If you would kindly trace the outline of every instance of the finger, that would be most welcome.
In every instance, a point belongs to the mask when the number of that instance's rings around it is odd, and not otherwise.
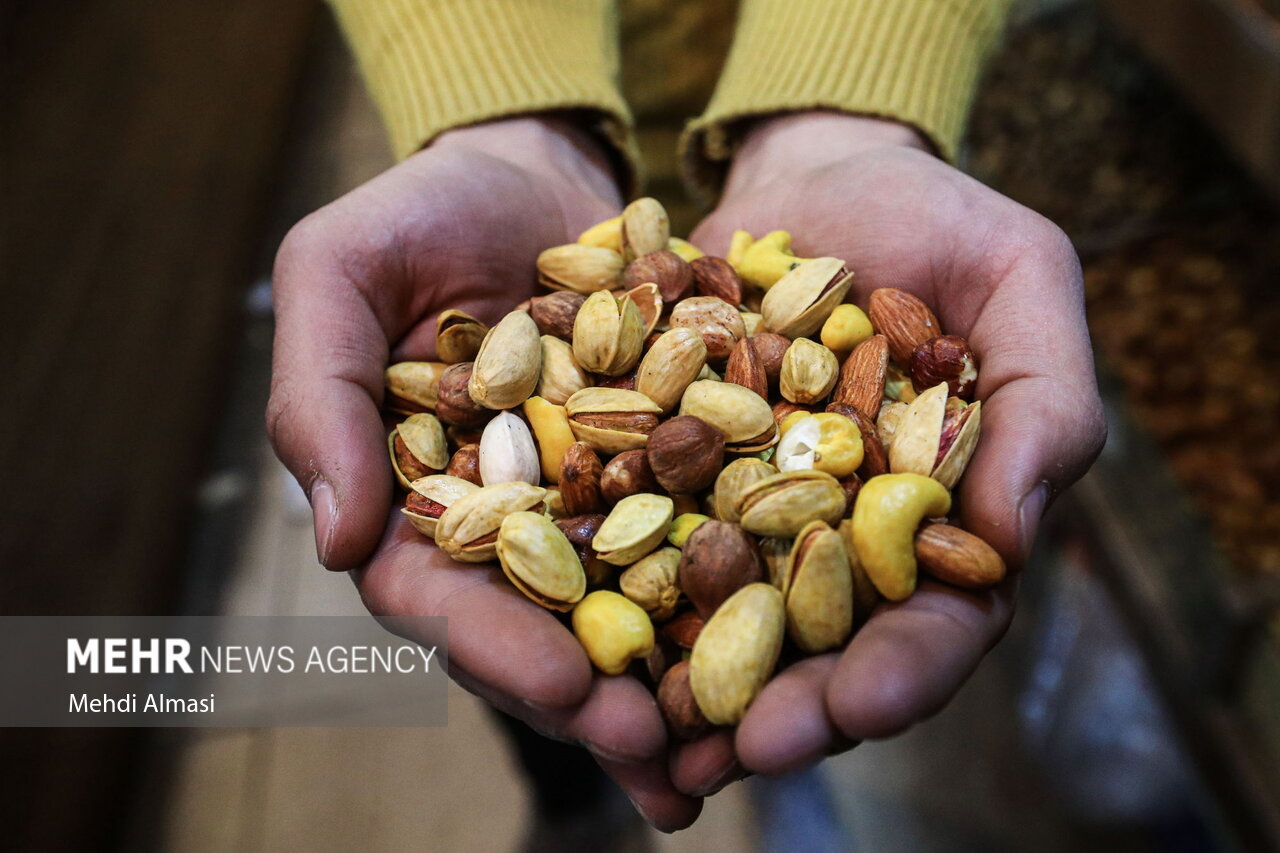
[[[854,746],[835,725],[828,714],[826,700],[828,685],[836,670],[839,657],[835,654],[825,654],[806,659],[787,668],[772,679],[752,704],[737,731],[735,742],[737,756],[744,766],[754,772],[769,775],[788,773],[813,765],[826,756]]]
[[[597,763],[624,791],[642,817],[659,831],[671,833],[690,826],[700,814],[703,802],[701,798],[683,794],[674,787],[668,775],[665,757],[660,756],[640,763],[620,762],[596,755]]]
[[[673,746],[669,762],[669,772],[674,785],[681,791],[694,796],[705,796],[715,793],[727,784],[741,777],[744,772],[735,755],[733,731],[727,729],[718,729],[695,740]]]
[[[854,637],[834,668],[825,699],[830,718],[845,737],[854,740],[891,737],[940,711],[972,673],[985,653],[1000,639],[1011,620],[1016,581],[1012,579],[993,591],[972,594],[927,581],[905,602],[882,605]]]
[[[447,621],[450,670],[454,664],[480,684],[525,703],[553,708],[581,705],[591,688],[591,667],[582,649],[570,632],[548,611],[523,597],[494,566],[457,564],[420,536],[403,518],[393,518],[375,558],[366,567],[353,573],[364,603],[381,624],[394,633],[420,641],[432,639],[428,633],[439,626],[441,617]]]
[[[1019,259],[994,289],[976,319],[957,328],[969,328],[969,338],[981,361],[977,397],[983,399],[982,438],[959,489],[961,515],[968,528],[992,544],[1015,567],[1029,556],[1041,515],[1054,496],[1084,474],[1100,451],[1106,432],[1084,315],[1078,262],[1068,242],[1050,231]]]
[[[302,486],[312,504],[318,560],[331,570],[347,570],[367,558],[379,539],[389,506],[391,485],[381,418],[378,409],[387,354],[385,337],[374,315],[358,293],[321,254],[282,247],[273,279],[276,319],[271,395],[267,415],[267,428],[277,454]]]

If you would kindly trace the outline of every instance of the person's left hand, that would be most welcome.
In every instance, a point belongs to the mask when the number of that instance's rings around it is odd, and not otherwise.
[[[812,112],[771,119],[751,131],[734,162],[721,203],[693,233],[692,242],[711,254],[724,254],[735,228],[758,236],[777,229],[791,231],[799,257],[838,256],[855,272],[852,297],[863,306],[875,287],[896,287],[918,295],[935,310],[946,332],[967,336],[981,361],[977,397],[983,401],[983,438],[956,493],[962,524],[994,546],[1015,571],[1026,560],[1047,501],[1085,472],[1101,448],[1105,430],[1084,317],[1080,266],[1068,238],[1050,222],[931,156],[913,130],[881,120]],[[735,731],[723,730],[672,750],[672,778],[680,790],[705,796],[749,772],[776,774],[803,768],[866,739],[891,737],[938,712],[961,687],[1012,620],[1016,575],[989,592],[967,592],[926,580],[906,602],[880,605],[843,652],[813,656],[782,671],[769,682]]]

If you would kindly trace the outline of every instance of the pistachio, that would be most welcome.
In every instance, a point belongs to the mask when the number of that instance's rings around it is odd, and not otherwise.
[[[689,384],[695,380],[705,364],[707,356],[706,346],[701,335],[691,328],[674,328],[663,333],[651,346],[640,364],[634,389],[648,396],[659,408],[664,415],[675,409]]]
[[[781,649],[785,624],[784,607],[781,592],[767,584],[756,583],[745,586],[724,602],[701,631],[690,658],[690,684],[697,705],[710,722],[717,725],[735,725],[740,721],[773,672]]]
[[[471,361],[475,358],[488,327],[481,321],[467,313],[456,309],[449,309],[438,315],[436,330],[436,349],[438,357],[447,364],[452,364]]]
[[[696,739],[710,730],[711,725],[698,707],[689,682],[689,662],[679,661],[671,666],[662,677],[657,690],[656,699],[659,709],[670,732],[678,740],[687,741]]]
[[[567,291],[557,291],[544,296],[532,299],[529,313],[542,335],[549,335],[566,342],[571,341],[574,321],[586,298],[583,294]]]
[[[479,490],[480,486],[450,475],[436,474],[417,479],[411,483],[405,506],[401,512],[419,532],[434,539],[439,518],[450,505],[460,498]]]
[[[536,512],[541,509],[546,495],[545,489],[522,482],[509,482],[496,485],[485,486],[456,500],[440,517],[436,529],[436,542],[443,551],[454,559],[463,562],[485,562],[495,558],[498,531],[503,519],[512,512],[527,511]]]
[[[397,480],[403,488],[409,489],[411,481],[443,470],[449,464],[443,428],[436,417],[427,413],[419,413],[410,416],[391,431],[388,437],[388,449]]]
[[[678,578],[678,568],[681,562],[681,550],[674,547],[664,547],[639,560],[619,576],[619,584],[622,594],[646,611],[655,622],[666,621],[674,615],[681,593]]]
[[[568,244],[544,250],[537,258],[538,282],[554,291],[570,291],[586,294],[613,289],[621,284],[624,265],[622,254],[612,249],[578,244]]]
[[[474,362],[464,362],[450,365],[442,374],[440,379],[436,412],[442,423],[466,429],[481,429],[494,414],[492,410],[478,404],[471,398],[469,388],[474,368]]]
[[[784,589],[787,630],[792,641],[805,653],[816,654],[840,647],[848,638],[853,628],[853,579],[848,557],[841,536],[823,521],[814,521],[805,526],[797,536],[789,556],[784,574]]]
[[[636,200],[627,205],[622,214],[621,231],[621,243],[624,257],[629,261],[667,248],[670,235],[669,220],[664,207],[656,199],[645,197]]]
[[[726,449],[732,452],[751,453],[771,447],[778,440],[777,427],[768,403],[754,392],[735,384],[708,380],[699,380],[690,384],[682,397],[680,415],[694,415],[719,430],[724,437]]]
[[[572,620],[574,633],[596,668],[607,675],[622,675],[632,659],[648,657],[654,646],[654,630],[648,615],[639,607],[618,593],[599,589],[589,594],[573,609]]]
[[[515,408],[531,395],[541,374],[541,344],[536,324],[526,312],[512,311],[487,333],[477,354],[468,388],[471,398],[480,405],[497,410]]]
[[[673,515],[673,503],[669,497],[650,494],[637,494],[625,498],[615,505],[593,540],[592,545],[602,560],[617,566],[629,565],[655,550],[664,538]]]
[[[539,462],[543,478],[550,483],[558,483],[564,454],[575,441],[565,409],[538,396],[532,396],[523,405],[524,413],[536,439]]]
[[[492,419],[485,428],[480,441],[479,458],[479,471],[484,486],[521,481],[535,486],[540,482],[541,476],[538,453],[528,426],[518,417],[508,412],[502,412]]]
[[[483,485],[479,472],[479,443],[470,443],[459,447],[452,456],[445,473],[449,475],[472,483],[478,487]]]
[[[788,581],[787,566],[793,544],[793,539],[774,537],[759,537],[758,546],[766,569],[770,584],[783,592]]]
[[[721,362],[728,358],[737,342],[747,337],[741,315],[735,306],[731,306],[717,297],[689,297],[677,304],[671,313],[670,324],[672,328],[690,328],[698,332],[706,345],[708,361]]]
[[[877,434],[886,453],[890,450],[900,422],[908,406],[904,403],[896,401],[888,401],[881,405],[876,421]]]
[[[407,415],[435,410],[440,379],[447,365],[439,362],[423,362],[409,361],[393,364],[386,369],[384,376],[385,392],[384,407],[393,412]]]
[[[829,395],[838,378],[839,366],[835,354],[825,347],[805,338],[797,338],[785,353],[781,369],[779,384],[781,394],[788,400],[801,405],[818,404]]]
[[[604,467],[600,477],[600,494],[608,504],[613,505],[627,497],[644,492],[658,492],[658,483],[650,466],[645,449],[636,449],[622,452],[616,456]]]
[[[853,278],[841,260],[834,258],[819,258],[806,262],[783,276],[766,293],[761,308],[766,329],[793,339],[808,336],[818,331],[837,305],[841,304]]]
[[[763,316],[759,313],[748,311],[742,311],[740,314],[743,321],[745,332],[748,338],[755,336],[763,331]]]
[[[555,524],[544,516],[533,512],[521,511],[506,515],[501,522],[495,549],[503,571],[515,587],[536,603],[551,610],[566,611],[582,600],[586,590],[586,576],[573,546]]]
[[[628,296],[618,300],[609,292],[597,292],[588,297],[575,319],[573,338],[573,351],[578,363],[586,370],[610,376],[619,376],[631,370],[639,360],[645,335],[644,323],[636,306]]]
[[[845,493],[835,478],[821,471],[794,471],[771,476],[746,488],[739,497],[737,508],[741,516],[741,524],[747,530],[758,535],[790,538],[796,536],[803,527],[815,519],[837,525],[844,510],[846,500]]]
[[[981,402],[947,411],[947,382],[942,382],[918,396],[904,411],[898,424],[889,451],[890,470],[895,473],[915,473],[933,477],[949,489],[954,488],[964,471],[980,434]]]
[[[718,429],[691,415],[682,415],[663,422],[654,430],[647,445],[648,462],[659,485],[668,492],[680,494],[691,494],[702,491],[712,485],[721,469],[724,451],[724,438]]]
[[[697,527],[682,549],[678,572],[683,592],[704,619],[709,618],[723,602],[745,585],[763,580],[765,576],[763,563],[753,538],[736,524],[720,521],[708,521]]]
[[[535,389],[535,394],[553,404],[562,405],[576,392],[591,385],[591,381],[574,356],[572,347],[564,341],[550,335],[543,335],[540,340],[541,354],[541,370],[539,379]]]
[[[734,461],[724,468],[717,477],[714,487],[715,516],[722,521],[738,523],[741,517],[737,509],[737,505],[743,491],[751,485],[778,473],[778,469],[771,464],[755,458],[743,458]]]
[[[625,450],[643,448],[647,443],[649,435],[658,425],[659,407],[642,393],[620,389],[588,388],[575,393],[565,404],[571,427],[578,440],[585,442],[597,451],[608,454],[616,454]]]
[[[709,516],[693,512],[684,512],[675,516],[669,527],[667,540],[672,546],[682,549],[686,544],[688,539],[697,528],[705,522],[710,520]]]
[[[597,512],[601,506],[601,491],[602,466],[599,458],[589,444],[576,442],[566,450],[562,458],[558,481],[566,511],[569,516],[578,516]]]

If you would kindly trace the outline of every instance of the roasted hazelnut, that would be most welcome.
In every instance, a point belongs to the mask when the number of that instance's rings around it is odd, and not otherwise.
[[[764,567],[753,537],[738,525],[719,521],[708,521],[699,526],[689,538],[683,550],[678,572],[682,590],[703,619],[709,619],[721,603],[747,584],[764,580],[765,576]]]
[[[478,485],[483,485],[479,471],[479,451],[481,446],[477,443],[462,445],[453,455],[445,473]]]
[[[624,276],[624,286],[628,289],[647,283],[656,284],[663,302],[667,305],[672,305],[690,295],[692,287],[694,275],[689,263],[671,251],[665,249],[646,254],[633,261],[627,266]]]
[[[772,389],[777,389],[784,357],[791,344],[791,340],[782,335],[769,332],[763,332],[755,335],[749,339]]]
[[[612,567],[599,558],[590,544],[607,516],[600,514],[584,514],[556,520],[554,524],[564,534],[574,548],[585,571],[589,588],[597,588],[606,584],[612,576]]]
[[[676,739],[686,741],[695,739],[710,730],[712,726],[698,706],[689,683],[689,662],[681,661],[669,668],[663,676],[657,691],[657,703],[669,730]]]
[[[722,258],[706,256],[690,262],[696,292],[700,296],[718,297],[736,309],[742,303],[743,295],[742,283],[737,273],[729,263]]]
[[[538,328],[540,334],[552,336],[571,343],[574,322],[586,298],[583,294],[567,291],[560,291],[532,299],[529,311],[531,316]]]
[[[911,374],[913,386],[917,392],[922,392],[942,382],[947,382],[949,395],[971,400],[978,375],[977,363],[971,348],[963,337],[952,335],[944,335],[931,338],[915,347],[911,359]]]
[[[606,502],[614,504],[626,497],[640,493],[654,493],[659,491],[658,483],[651,468],[644,449],[636,449],[623,452],[614,457],[604,468],[600,480],[600,491]]]
[[[710,487],[721,470],[724,452],[724,439],[720,431],[695,416],[681,415],[660,424],[651,435],[647,448],[648,463],[659,484],[669,492],[679,494],[692,494]]]
[[[474,366],[474,362],[462,362],[448,367],[441,375],[436,413],[441,422],[449,425],[473,430],[482,428],[497,412],[480,405],[471,398],[468,389]]]

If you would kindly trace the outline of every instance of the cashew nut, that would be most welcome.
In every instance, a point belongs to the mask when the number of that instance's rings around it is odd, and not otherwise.
[[[750,235],[741,231],[735,233],[729,259],[743,280],[753,286],[766,291],[784,275],[806,259],[796,257],[791,249],[791,234],[785,231],[773,231],[758,240],[751,241]]]
[[[950,510],[951,496],[941,484],[929,477],[911,473],[881,474],[867,481],[858,496],[852,519],[852,540],[858,559],[871,581],[885,598],[894,601],[904,600],[914,592],[917,576],[917,566],[914,543],[916,529],[924,518],[944,515]]]

